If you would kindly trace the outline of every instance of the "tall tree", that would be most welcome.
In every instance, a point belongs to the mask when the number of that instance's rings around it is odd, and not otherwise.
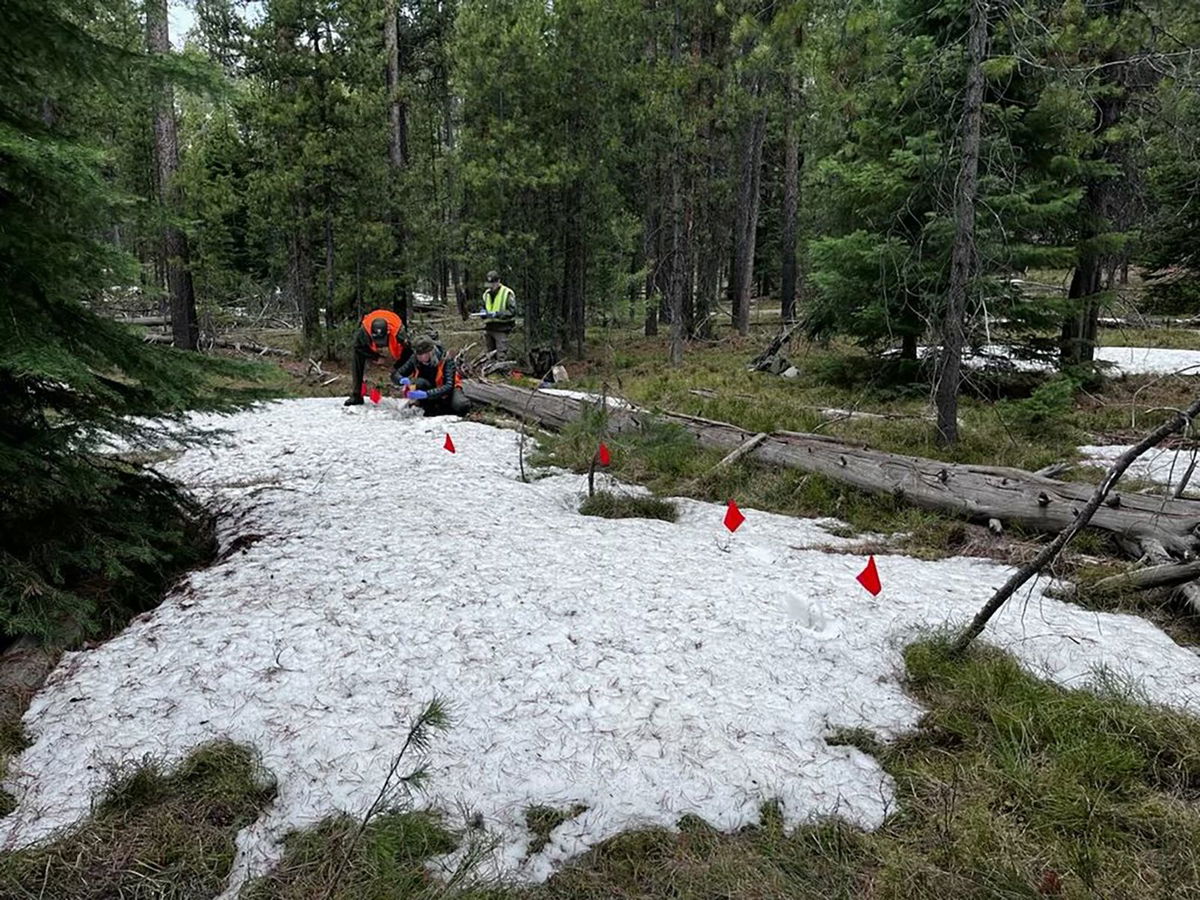
[[[404,173],[409,163],[408,136],[408,111],[401,89],[400,23],[397,0],[386,0],[383,27],[388,125],[388,159],[390,171],[391,222],[394,244],[393,264],[398,270],[398,287],[394,308],[406,322],[411,314],[409,285],[405,276],[406,227],[403,217],[401,194]]]
[[[975,228],[980,142],[984,85],[983,67],[986,51],[988,28],[988,0],[970,0],[967,42],[968,57],[965,94],[961,123],[962,128],[959,170],[954,193],[954,235],[951,253],[950,283],[942,329],[942,342],[935,393],[938,442],[947,446],[957,441],[957,417],[967,303],[976,257]]]
[[[148,345],[120,324],[97,315],[88,307],[138,285],[137,261],[107,240],[133,199],[112,189],[101,135],[91,121],[95,101],[107,109],[145,100],[137,86],[160,66],[140,50],[140,40],[113,44],[93,36],[76,3],[65,0],[8,0],[0,6],[0,226],[0,322],[0,480],[5,486],[0,502],[0,644],[23,634],[67,643],[121,623],[159,597],[164,575],[179,563],[199,563],[206,548],[193,505],[168,483],[101,452],[100,442],[121,434],[134,446],[149,438],[143,417],[169,415],[199,403],[213,361],[196,354]],[[98,0],[88,8],[102,15],[124,15],[117,3]]]
[[[159,78],[154,114],[154,150],[157,178],[157,192],[165,217],[162,239],[170,303],[173,340],[176,347],[192,350],[199,348],[199,330],[187,237],[175,220],[180,213],[175,178],[179,163],[179,147],[173,89],[167,78]],[[146,7],[147,47],[151,55],[165,56],[171,53],[168,26],[168,0],[148,0]]]
[[[1128,138],[1120,133],[1130,96],[1128,55],[1131,36],[1139,30],[1126,14],[1129,5],[1126,0],[1083,0],[1081,20],[1068,22],[1063,35],[1068,50],[1075,49],[1075,61],[1090,70],[1085,77],[1085,88],[1093,113],[1089,150],[1080,161],[1085,187],[1079,217],[1078,255],[1067,294],[1072,307],[1061,327],[1060,352],[1063,366],[1094,360],[1098,319],[1102,303],[1103,276],[1117,255],[1126,253],[1126,239],[1116,227],[1122,190],[1127,177]]]

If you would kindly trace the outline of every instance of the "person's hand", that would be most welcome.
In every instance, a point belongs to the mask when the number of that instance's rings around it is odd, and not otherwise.
[[[408,385],[411,383],[410,378],[398,376],[393,369],[391,377],[392,383],[397,386],[403,387]]]
[[[407,395],[409,400],[421,400],[426,399],[428,395],[427,392],[419,389],[409,390]]]

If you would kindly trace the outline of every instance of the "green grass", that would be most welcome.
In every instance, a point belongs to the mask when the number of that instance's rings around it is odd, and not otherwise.
[[[30,742],[18,718],[2,718],[0,722],[0,783],[7,777],[10,760],[28,746]],[[15,797],[7,791],[0,790],[0,819],[13,811],[16,805]]]
[[[1101,346],[1124,346],[1200,350],[1200,331],[1186,328],[1101,328],[1098,339]]]
[[[171,772],[156,762],[145,762],[117,776],[89,819],[46,843],[22,850],[0,854],[0,897],[18,900],[49,897],[58,900],[101,900],[105,898],[159,898],[208,900],[222,889],[234,857],[236,832],[257,818],[274,795],[274,787],[251,750],[231,743],[212,743],[199,747]]]
[[[677,506],[669,501],[647,496],[615,493],[608,491],[599,491],[585,498],[579,509],[580,514],[612,519],[619,518],[637,518],[656,519],[671,522],[677,521],[678,513]]]
[[[527,809],[525,815],[526,826],[534,836],[529,845],[528,851],[530,855],[538,853],[547,845],[551,833],[562,824],[586,811],[588,806],[576,803],[569,809],[562,809],[541,805],[532,806]]]
[[[293,833],[287,838],[285,857],[272,873],[244,885],[238,900],[320,900],[327,896],[332,900],[381,900],[400,897],[408,900],[448,896],[447,887],[432,876],[424,864],[429,858],[449,853],[458,847],[462,838],[448,830],[437,816],[422,812],[396,812],[374,817],[356,842],[360,822],[346,815],[331,817],[313,829]]]

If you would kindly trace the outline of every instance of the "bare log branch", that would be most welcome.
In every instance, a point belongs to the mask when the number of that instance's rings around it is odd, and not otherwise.
[[[961,654],[982,631],[988,621],[1021,586],[1036,575],[1059,554],[1069,541],[1091,521],[1116,483],[1135,460],[1166,437],[1187,427],[1200,411],[1200,398],[1196,398],[1188,408],[1165,422],[1124,453],[1116,460],[1094,492],[1091,498],[1072,523],[1068,526],[1029,563],[1013,574],[980,611],[953,644],[951,650],[953,654]]]

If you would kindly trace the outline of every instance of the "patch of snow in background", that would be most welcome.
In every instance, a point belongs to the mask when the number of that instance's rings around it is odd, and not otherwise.
[[[500,841],[494,868],[509,877],[536,880],[603,839],[634,826],[672,826],[687,812],[729,830],[757,820],[762,802],[779,798],[788,824],[833,814],[872,828],[896,808],[892,781],[871,756],[824,740],[832,728],[860,726],[890,737],[914,727],[923,711],[901,687],[902,648],[918,628],[965,622],[1012,570],[963,557],[931,563],[894,555],[878,560],[884,592],[872,598],[853,580],[864,559],[810,549],[840,542],[824,530],[831,520],[802,520],[750,510],[736,535],[723,531],[723,506],[681,499],[679,522],[599,519],[577,514],[586,478],[559,474],[524,485],[517,478],[517,434],[475,423],[399,417],[386,408],[343,408],[338,398],[280,402],[225,418],[197,416],[200,427],[228,429],[212,446],[190,449],[162,469],[230,510],[219,531],[223,548],[245,534],[262,538],[192,576],[159,606],[99,648],[67,654],[24,716],[33,744],[13,761],[7,783],[19,806],[0,826],[4,846],[24,846],[84,817],[105,780],[105,764],[154,755],[177,761],[199,742],[221,737],[253,744],[279,781],[279,796],[260,820],[242,831],[228,896],[281,857],[283,836],[339,810],[361,816],[375,796],[412,717],[435,694],[448,701],[455,723],[433,739],[425,804],[447,811],[479,812]],[[1142,618],[1094,613],[1037,595],[1017,597],[990,623],[985,639],[1010,651],[1033,671],[1070,687],[1090,683],[1098,666],[1139,681],[1149,698],[1190,710],[1200,699],[1200,660]],[[589,809],[555,829],[545,850],[530,856],[523,813],[532,803],[564,808],[577,802]],[[448,430],[458,454],[441,449]]]
[[[1126,473],[1126,477],[1162,484],[1173,490],[1187,472],[1195,451],[1153,448],[1132,463]],[[1131,449],[1132,445],[1116,445],[1100,446],[1088,445],[1079,448],[1086,462],[1109,468],[1119,456]],[[1184,492],[1184,496],[1200,496],[1200,472],[1194,472]]]
[[[1157,348],[1108,346],[1096,348],[1096,360],[1111,363],[1122,372],[1126,374],[1166,374],[1177,373],[1194,376],[1200,375],[1200,350],[1188,350]]]
[[[547,388],[538,388],[539,393],[586,401],[597,404],[602,400],[602,395],[598,394],[565,389]],[[611,408],[620,408],[631,409],[635,408],[631,403],[616,397],[608,396],[607,405]]]
[[[1200,350],[1187,350],[1135,347],[1096,347],[1095,355],[1098,362],[1110,363],[1119,374],[1133,375],[1144,374],[1179,374],[1200,376]],[[1021,359],[1013,356],[1014,348],[1001,344],[989,344],[979,347],[977,353],[964,352],[963,364],[970,369],[1001,368],[1024,372],[1053,371],[1055,366],[1051,360]],[[921,359],[937,353],[939,347],[919,347]]]

